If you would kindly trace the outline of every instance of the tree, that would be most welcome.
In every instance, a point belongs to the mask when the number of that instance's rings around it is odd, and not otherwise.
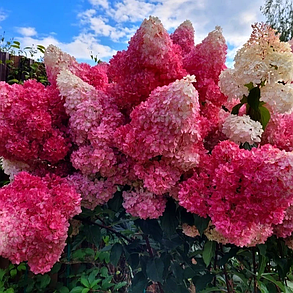
[[[269,25],[280,33],[280,41],[288,41],[292,39],[293,35],[293,4],[291,0],[266,0],[265,5],[261,7],[261,11],[265,16]]]

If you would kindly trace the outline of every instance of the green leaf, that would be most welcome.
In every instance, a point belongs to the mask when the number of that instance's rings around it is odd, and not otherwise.
[[[217,287],[210,287],[212,288],[207,288],[203,290],[200,291],[200,293],[204,293],[215,292],[219,292],[219,288]]]
[[[84,287],[78,286],[74,288],[69,292],[72,293],[82,293],[83,289],[86,289]]]
[[[64,286],[60,288],[59,287],[58,292],[61,293],[69,293],[69,289],[66,287]]]
[[[90,286],[90,284],[88,280],[85,276],[81,276],[81,277],[80,281],[83,286],[87,288],[91,287]]]
[[[236,255],[239,250],[239,248],[237,247],[233,247],[228,251],[230,252],[225,253],[221,259],[216,263],[220,266],[221,266],[225,265],[228,261],[228,260]]]
[[[113,291],[116,291],[122,288],[123,286],[124,288],[127,284],[127,282],[125,281],[121,282],[120,282],[115,285],[113,289]]]
[[[184,271],[182,267],[177,263],[172,263],[171,265],[171,269],[173,273],[176,278],[177,283],[180,284],[183,282],[184,276]]]
[[[284,292],[285,291],[285,287],[283,283],[274,279],[270,273],[265,273],[267,274],[262,274],[262,278],[266,279],[267,280],[268,280],[273,283],[278,287]]]
[[[123,251],[123,246],[119,243],[115,243],[112,248],[111,251],[110,257],[110,261],[114,266],[118,266],[117,265],[120,259],[121,255]]]
[[[165,292],[172,293],[177,293],[178,291],[178,285],[175,278],[172,276],[170,276],[166,281],[163,288]]]
[[[261,121],[260,121],[263,127],[263,129],[265,129],[269,121],[271,116],[270,117],[270,113],[268,109],[263,106],[260,106],[259,109],[260,114],[261,118]]]
[[[127,262],[128,262],[132,269],[136,269],[138,267],[139,263],[139,254],[137,253],[131,253],[127,258]]]
[[[260,91],[259,87],[255,87],[251,89],[248,96],[247,97],[247,102],[248,104],[253,110],[258,111],[260,100],[259,102],[260,96]]]
[[[12,269],[11,271],[10,269],[10,275],[12,278],[16,276],[17,274],[17,270],[16,269]]]
[[[98,248],[100,247],[101,237],[101,228],[99,226],[95,225],[87,225],[84,227],[84,231],[86,235],[86,237],[88,242],[92,243]]]
[[[160,217],[161,226],[163,231],[165,235],[169,238],[173,235],[176,234],[176,229],[178,225],[178,220],[176,216],[175,217],[176,209],[176,205],[173,200],[169,200],[167,203],[166,208],[164,212],[163,216]]]
[[[88,280],[90,284],[90,288],[91,287],[95,286],[91,284],[95,281],[95,279],[99,272],[98,269],[94,269],[96,270],[92,271],[88,277]]]
[[[205,218],[201,217],[197,215],[193,215],[194,217],[194,224],[198,230],[201,235],[203,234],[203,233],[206,229],[207,228],[210,221],[210,218],[209,217]]]
[[[0,280],[3,280],[4,275],[5,277],[6,271],[5,270],[1,269],[0,270]]]
[[[162,242],[163,232],[157,220],[146,220],[138,219],[134,221],[135,225],[139,226],[144,233],[148,235],[151,235],[155,241]]]
[[[97,279],[90,283],[90,287],[93,288],[99,283],[103,280],[100,278],[98,279]]]
[[[121,192],[116,192],[113,198],[108,201],[108,203],[107,203],[110,209],[116,212],[122,207],[122,204],[123,200]]]
[[[40,288],[46,288],[48,286],[51,281],[51,279],[49,275],[47,274],[46,274],[42,276],[41,279]]]
[[[58,273],[60,271],[61,267],[62,266],[60,262],[56,263],[55,264],[51,270],[50,272],[51,274]]]
[[[206,265],[207,267],[210,264],[211,260],[215,253],[216,243],[215,241],[207,241],[204,246],[203,254],[203,258],[204,262]]]
[[[258,282],[257,287],[260,289],[261,293],[270,293],[267,288],[265,284],[263,283]]]
[[[196,288],[196,292],[198,293],[202,291],[202,290],[206,288],[207,284],[211,283],[214,277],[213,275],[208,273],[209,274],[202,275],[204,276],[195,277],[192,279],[194,284]]]
[[[258,275],[258,279],[260,279],[265,270],[268,259],[265,256],[259,255],[259,264]]]
[[[103,289],[107,289],[115,285],[114,283],[111,283],[112,278],[113,278],[112,276],[108,276],[107,278],[102,281],[102,287]]]
[[[86,293],[90,291],[90,288],[84,288],[81,293]]]
[[[240,109],[243,105],[243,103],[240,103],[236,105],[232,108],[231,114],[238,115]]]
[[[38,49],[41,53],[45,53],[46,48],[45,47],[41,45],[37,45],[37,51]]]
[[[101,276],[106,278],[107,276],[108,278],[108,268],[106,267],[102,267],[100,270],[100,274]]]
[[[7,83],[10,84],[19,83],[19,80],[15,79],[10,79],[10,81],[9,79]]]
[[[243,85],[248,88],[249,91],[253,89],[254,87],[253,82],[251,82],[248,84]]]
[[[140,272],[136,274],[132,280],[129,292],[134,293],[144,293],[144,291],[146,287],[148,282],[146,276],[142,273],[144,272]]]
[[[162,282],[163,280],[164,262],[159,258],[152,258],[154,259],[149,259],[149,260],[146,265],[146,271],[148,278],[155,282]]]

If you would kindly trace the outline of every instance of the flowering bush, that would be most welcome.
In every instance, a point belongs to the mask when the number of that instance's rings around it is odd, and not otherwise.
[[[126,217],[129,223],[133,223],[147,236],[140,239],[147,250],[150,258],[134,278],[132,288],[133,292],[142,292],[149,280],[159,283],[160,291],[185,292],[191,281],[200,289],[198,281],[203,274],[210,283],[210,277],[217,279],[211,270],[210,264],[213,257],[215,271],[219,258],[222,262],[226,251],[236,258],[235,247],[256,247],[278,237],[284,238],[289,247],[293,230],[292,219],[293,189],[293,144],[292,135],[288,130],[291,125],[293,101],[293,55],[289,44],[280,42],[274,30],[263,24],[254,24],[251,38],[236,55],[234,69],[226,69],[225,62],[227,46],[219,26],[200,43],[194,47],[194,31],[190,22],[186,21],[170,36],[158,18],[152,17],[144,21],[129,43],[128,49],[117,53],[108,64],[101,63],[93,67],[77,63],[75,59],[51,45],[46,50],[44,59],[50,85],[46,87],[32,80],[20,85],[11,86],[0,82],[1,128],[0,154],[3,158],[3,169],[11,178],[11,183],[1,189],[0,208],[0,254],[15,263],[26,260],[34,273],[46,273],[59,258],[64,247],[69,219],[81,212],[80,205],[85,209],[79,218],[108,229],[132,245],[134,240],[104,225],[106,220]],[[144,262],[140,252],[122,242],[124,248],[113,245],[113,255],[119,251],[117,262],[123,250],[128,261],[135,271],[137,262]],[[114,215],[100,219],[103,204],[114,211]],[[161,243],[161,249],[152,249],[148,236]],[[261,283],[254,272],[254,286],[268,286]],[[180,259],[185,254],[180,264],[171,261],[172,257]],[[178,247],[182,244],[191,245],[181,251]],[[226,279],[228,292],[232,292],[229,283]],[[259,268],[264,265],[259,257]],[[180,283],[178,273],[185,282]],[[223,245],[230,248],[224,252]]]

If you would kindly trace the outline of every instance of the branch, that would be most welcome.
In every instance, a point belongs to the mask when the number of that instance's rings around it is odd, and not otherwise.
[[[254,286],[254,293],[257,293],[257,288],[256,273],[256,263],[255,254],[255,250],[256,249],[252,248],[252,254],[253,266],[253,270],[254,276],[253,274]]]
[[[78,217],[80,216],[75,216],[74,219],[79,220],[86,223],[96,225],[109,231],[117,235],[117,236],[126,240],[129,242],[133,242],[133,239],[130,238],[117,231],[110,227],[103,224],[100,224],[84,218]]]

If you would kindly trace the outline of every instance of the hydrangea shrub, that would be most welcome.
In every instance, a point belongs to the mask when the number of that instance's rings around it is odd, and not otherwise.
[[[263,24],[254,24],[251,39],[236,53],[234,69],[227,69],[225,65],[227,46],[220,27],[216,27],[199,45],[194,45],[194,30],[190,21],[185,21],[170,36],[156,16],[144,21],[130,41],[127,49],[116,54],[108,64],[102,63],[92,67],[86,64],[79,64],[74,58],[51,45],[46,50],[44,59],[50,86],[45,87],[32,79],[21,85],[0,84],[0,154],[4,171],[10,175],[11,183],[0,190],[0,254],[15,263],[26,260],[34,273],[46,273],[60,257],[67,237],[68,220],[81,212],[81,206],[91,210],[108,202],[118,190],[122,190],[123,206],[127,213],[144,220],[158,218],[163,215],[167,203],[172,201],[192,214],[211,220],[205,233],[208,238],[223,244],[231,243],[240,247],[262,244],[272,235],[290,239],[293,229],[291,224],[293,197],[293,140],[290,128],[292,119],[293,95],[292,85],[293,55],[289,44],[280,42],[274,30]],[[183,233],[195,236],[203,233],[185,223]]]

